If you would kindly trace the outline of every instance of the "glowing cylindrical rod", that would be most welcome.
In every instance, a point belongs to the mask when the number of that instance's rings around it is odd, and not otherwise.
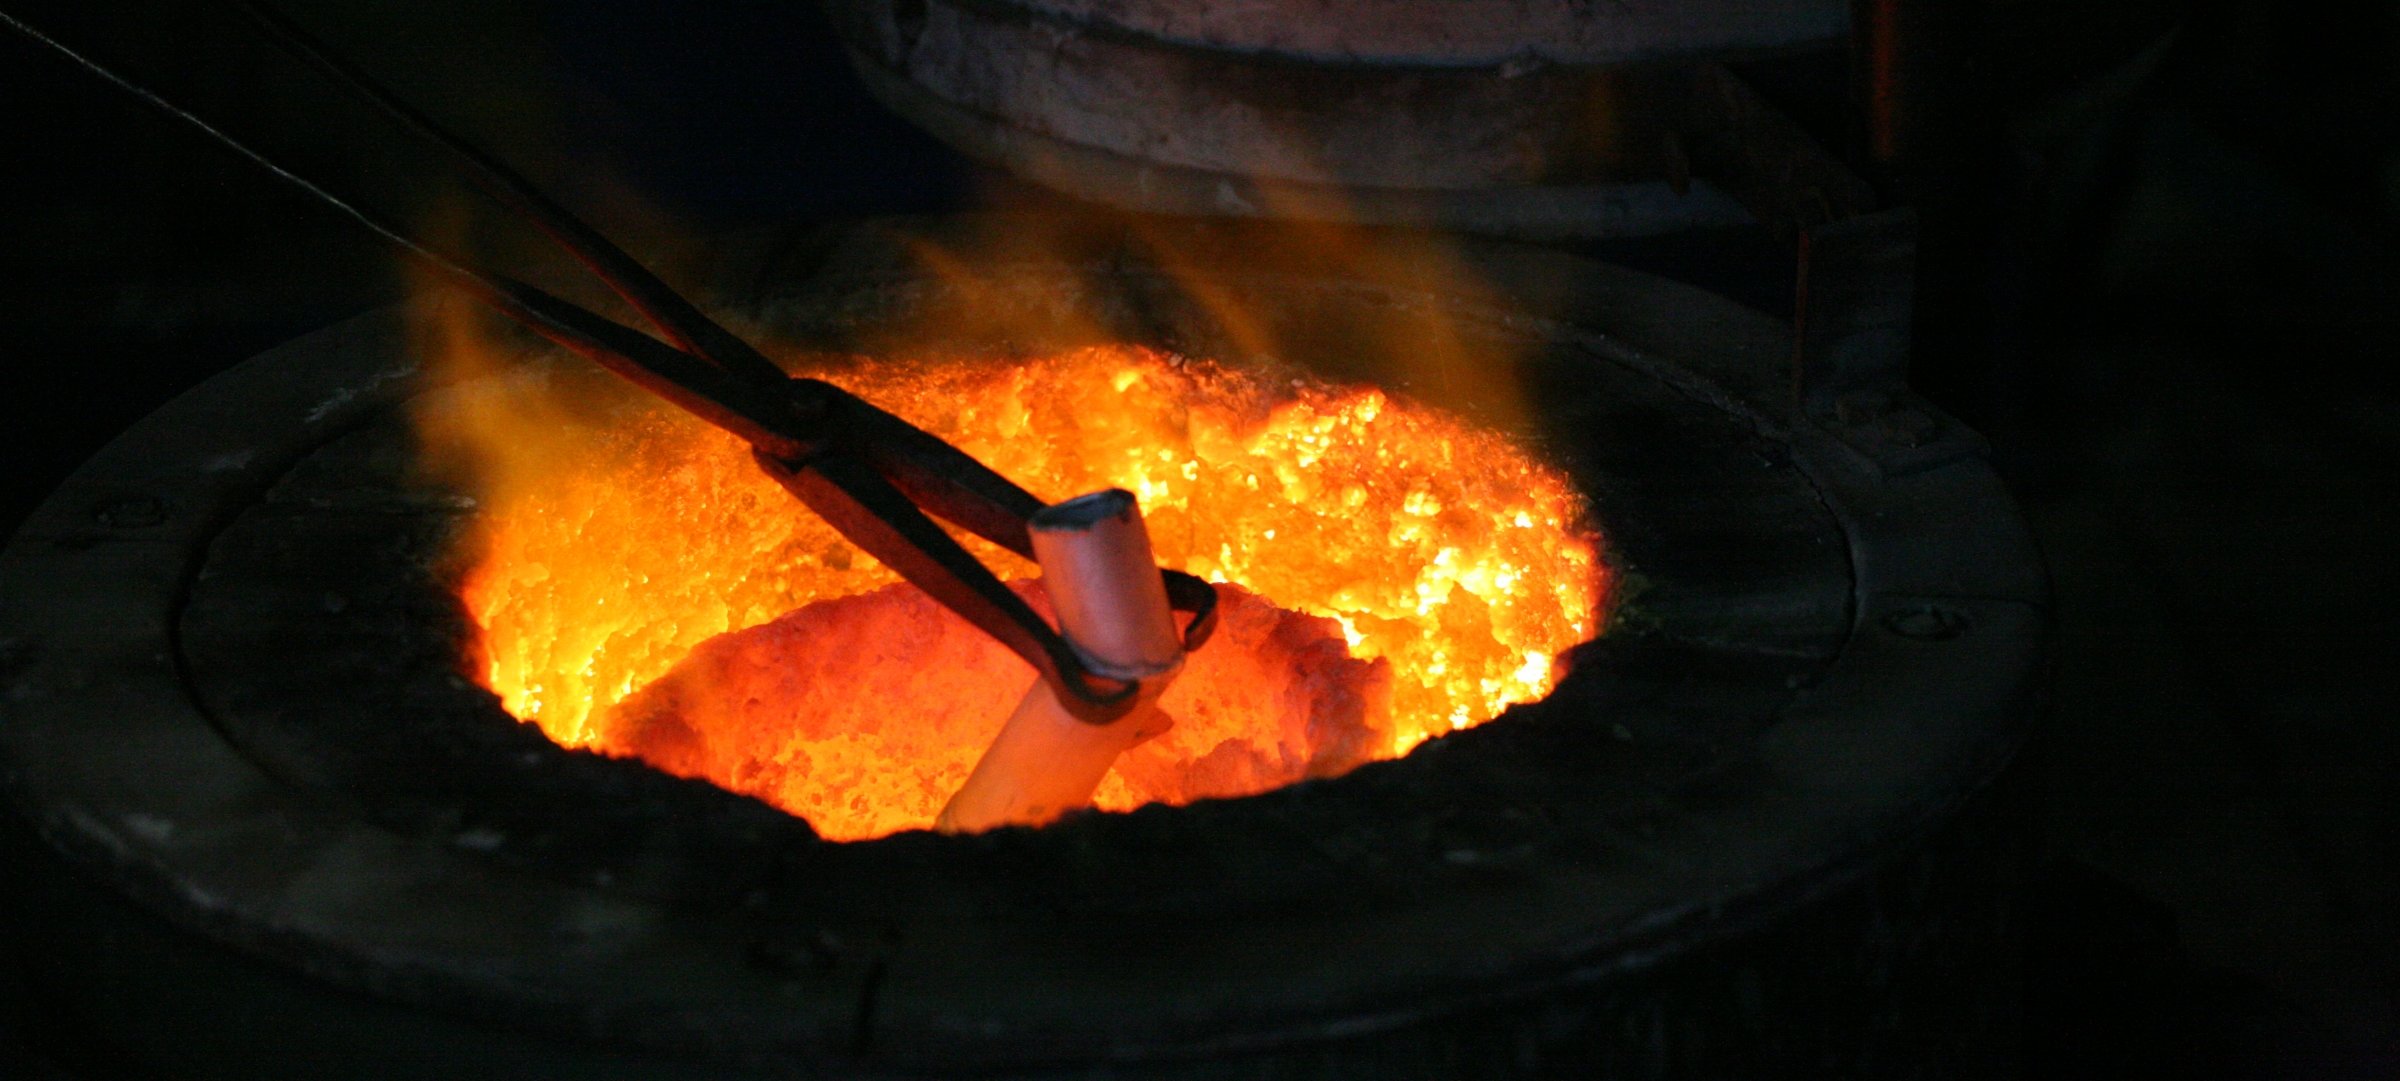
[[[1046,681],[1036,681],[936,822],[941,832],[977,832],[1005,825],[1040,825],[1087,804],[1120,753],[1165,731],[1171,723],[1154,702],[1180,669],[1184,654],[1143,520],[1132,493],[1112,488],[1047,507],[1030,520],[1032,546],[1063,635],[1095,673],[1140,683],[1140,701],[1132,711],[1106,726],[1087,723],[1069,713]]]

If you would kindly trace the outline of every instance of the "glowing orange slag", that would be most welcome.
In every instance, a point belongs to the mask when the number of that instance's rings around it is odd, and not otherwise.
[[[1352,684],[1340,709],[1372,711],[1361,753],[1297,760],[1288,718],[1303,692],[1271,685],[1280,654],[1187,692],[1193,701],[1244,702],[1241,709],[1196,705],[1137,769],[1123,762],[1098,797],[1105,809],[1238,793],[1403,753],[1432,736],[1478,723],[1552,688],[1556,656],[1595,633],[1605,577],[1578,495],[1565,476],[1504,436],[1379,391],[1240,370],[1134,347],[1095,347],[1041,359],[887,361],[819,374],[952,442],[1046,499],[1118,485],[1139,495],[1161,562],[1242,589],[1247,621],[1209,649],[1283,649]],[[926,827],[1032,676],[1014,659],[978,676],[990,720],[911,719],[911,701],[876,702],[862,731],[791,729],[740,755],[675,756],[610,714],[716,636],[769,623],[812,603],[866,594],[897,581],[762,475],[736,440],[663,410],[643,410],[596,425],[514,425],[495,441],[534,463],[487,478],[462,595],[481,632],[489,686],[511,711],[565,745],[644,758],[783,805],[835,839]],[[1031,577],[1031,565],[977,541],[969,547],[1008,578]],[[1264,765],[1199,780],[1237,748]],[[778,704],[736,687],[747,717],[777,716]],[[904,650],[881,665],[913,668]]]

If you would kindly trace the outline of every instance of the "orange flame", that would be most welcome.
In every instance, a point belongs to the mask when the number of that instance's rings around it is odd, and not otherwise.
[[[889,356],[813,372],[955,444],[1045,499],[1119,486],[1139,495],[1161,562],[1246,591],[1302,623],[1253,614],[1248,640],[1309,654],[1312,633],[1373,667],[1372,706],[1365,746],[1349,756],[1294,752],[1290,701],[1272,701],[1256,663],[1186,696],[1219,703],[1121,763],[1097,800],[1104,809],[1244,793],[1390,756],[1549,692],[1558,655],[1597,633],[1606,578],[1580,497],[1567,477],[1503,434],[1370,386],[1333,384],[1264,366],[1236,367],[1135,346],[1097,345],[1036,357]],[[829,838],[861,838],[927,826],[1032,676],[1011,658],[979,693],[997,704],[986,728],[910,716],[916,702],[877,703],[867,732],[826,732],[795,723],[735,758],[675,753],[612,713],[714,639],[830,599],[863,595],[897,581],[761,474],[738,441],[624,392],[568,396],[522,379],[482,381],[419,418],[433,447],[467,448],[483,510],[465,546],[462,597],[480,630],[486,682],[508,709],[565,745],[627,755],[758,796],[803,816]],[[1030,563],[973,540],[968,547],[1007,578],[1034,574]],[[745,725],[801,706],[748,701]],[[1280,765],[1224,772],[1228,752]]]

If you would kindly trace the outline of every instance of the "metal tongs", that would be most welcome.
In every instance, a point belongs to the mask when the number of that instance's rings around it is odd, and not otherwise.
[[[760,352],[710,318],[597,231],[541,193],[522,175],[429,120],[279,13],[259,3],[234,0],[237,7],[288,52],[416,136],[442,150],[468,181],[563,248],[657,328],[664,341],[534,287],[445,254],[285,168],[204,120],[5,13],[0,21],[351,217],[506,316],[749,444],[760,467],[851,541],[1030,663],[1073,717],[1098,726],[1115,721],[1141,704],[1140,682],[1097,673],[1073,645],[928,516],[938,517],[1031,560],[1035,556],[1028,524],[1044,503],[961,450],[828,382],[788,376]],[[1217,594],[1206,581],[1180,571],[1160,570],[1170,606],[1191,616],[1180,633],[1185,651],[1198,648],[1214,629]]]

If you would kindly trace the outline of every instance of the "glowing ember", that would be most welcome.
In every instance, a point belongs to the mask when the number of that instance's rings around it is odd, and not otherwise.
[[[1195,702],[1259,701],[1258,710],[1187,706],[1176,731],[1126,757],[1100,794],[1103,807],[1249,793],[1406,750],[1550,690],[1553,657],[1594,633],[1604,576],[1571,483],[1504,437],[1381,392],[1242,371],[1131,347],[1102,347],[1041,359],[922,361],[816,373],[956,444],[1045,498],[1119,485],[1139,495],[1161,561],[1257,595],[1229,591],[1227,633],[1200,654],[1177,686]],[[591,425],[525,423],[526,402],[493,404],[518,418],[499,429],[474,411],[433,428],[481,448],[485,508],[463,591],[503,704],[563,744],[629,755],[752,794],[807,817],[828,837],[867,837],[928,824],[1032,677],[1013,657],[961,661],[984,682],[962,693],[996,702],[988,723],[934,715],[948,690],[921,700],[896,692],[955,652],[880,653],[875,673],[817,658],[804,662],[810,680],[873,679],[853,692],[814,685],[789,702],[749,701],[765,674],[725,675],[726,657],[761,657],[757,643],[826,623],[878,627],[907,605],[841,619],[795,609],[892,585],[897,576],[854,549],[760,473],[738,441],[663,411]],[[848,692],[872,703],[872,731],[800,720],[805,701],[835,701]],[[749,643],[717,644],[671,684],[610,713],[719,634],[758,627]],[[1381,680],[1350,657],[1389,664],[1389,709],[1329,705],[1333,697],[1381,698]],[[743,731],[677,738],[673,726],[738,715]],[[1031,565],[978,542],[969,547],[1006,576],[1032,575]],[[1315,666],[1278,689],[1257,664]],[[777,708],[792,720],[784,737],[758,730]],[[1209,678],[1210,651],[1249,652]],[[711,692],[738,696],[716,706],[691,705]]]

